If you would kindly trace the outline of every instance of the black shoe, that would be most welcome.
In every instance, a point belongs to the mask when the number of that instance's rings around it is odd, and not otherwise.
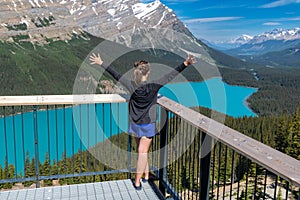
[[[142,178],[142,182],[144,183],[148,183],[148,179]]]
[[[135,181],[132,181],[133,183],[134,188],[138,191],[142,190],[142,185],[141,182],[139,186],[137,186],[135,185]]]

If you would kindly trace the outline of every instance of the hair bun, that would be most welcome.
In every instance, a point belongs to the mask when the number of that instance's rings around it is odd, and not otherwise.
[[[150,69],[149,67],[149,63],[147,61],[141,60],[142,61],[135,62],[134,65],[135,69],[134,70],[134,79],[136,84],[139,85],[141,83],[143,75],[144,76],[148,74],[146,73],[148,73]]]

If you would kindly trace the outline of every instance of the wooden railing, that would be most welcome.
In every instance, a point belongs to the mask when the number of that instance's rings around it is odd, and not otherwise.
[[[0,135],[1,139],[0,143],[1,147],[0,158],[2,161],[0,165],[1,176],[0,187],[2,183],[3,188],[11,187],[13,183],[21,182],[35,183],[38,188],[42,180],[54,180],[70,178],[91,176],[98,180],[97,176],[118,173],[128,173],[127,153],[121,157],[125,159],[123,164],[114,168],[109,168],[105,166],[107,163],[98,163],[98,149],[101,154],[108,162],[113,162],[112,152],[108,152],[105,148],[112,145],[104,143],[109,137],[116,136],[119,141],[119,134],[125,129],[127,124],[126,119],[122,120],[119,116],[127,116],[126,96],[110,94],[108,95],[57,95],[35,96],[0,96]],[[77,162],[73,157],[80,156]],[[112,115],[118,115],[114,119]]]
[[[168,127],[164,128],[165,133],[161,134],[165,143],[160,146],[162,147],[168,144],[169,148],[165,157],[172,155],[176,157],[181,144],[187,142],[190,147],[178,160],[168,163],[166,167],[161,170],[162,179],[164,183],[164,187],[169,189],[178,199],[222,199],[226,198],[231,199],[263,199],[267,198],[278,199],[280,195],[282,199],[293,199],[299,197],[300,175],[300,161],[293,158],[247,136],[220,123],[165,97],[158,99],[158,103],[166,112],[165,116],[169,116]],[[178,137],[178,142],[170,146],[174,137],[175,139],[177,134],[183,135]],[[244,175],[241,177],[236,177],[238,173]],[[166,163],[168,158],[162,158]],[[195,175],[200,177],[195,180]],[[182,169],[189,169],[187,172]],[[198,152],[195,156],[193,152]],[[282,194],[278,193],[281,189]]]
[[[256,199],[270,197],[276,200],[280,195],[288,200],[299,197],[300,177],[300,161],[286,155],[245,135],[178,103],[162,96],[158,100],[159,109],[158,126],[160,130],[160,135],[154,139],[151,152],[159,151],[159,160],[154,157],[151,161],[152,169],[159,169],[158,175],[160,182],[160,190],[165,196],[170,195],[175,199],[223,199],[227,197],[231,199]],[[0,184],[29,181],[36,181],[38,186],[40,180],[66,178],[82,176],[94,176],[112,173],[131,173],[133,169],[131,155],[132,148],[130,135],[127,142],[128,157],[121,155],[117,155],[124,158],[128,168],[123,166],[116,170],[105,168],[99,171],[94,166],[95,162],[85,164],[95,168],[84,171],[77,171],[73,168],[73,173],[58,173],[41,174],[39,167],[39,149],[40,135],[38,127],[37,112],[40,108],[48,110],[62,108],[65,114],[68,106],[88,105],[85,110],[87,114],[80,117],[84,118],[90,116],[89,105],[96,108],[100,103],[103,107],[100,117],[104,126],[115,126],[119,122],[112,122],[108,125],[104,121],[107,110],[112,109],[112,104],[117,104],[118,115],[127,115],[126,106],[121,109],[118,104],[126,103],[128,97],[117,95],[64,95],[50,96],[0,96],[0,127],[4,136],[1,149],[6,161],[1,171],[6,173],[6,177],[0,180]],[[30,177],[24,174],[20,175],[16,173],[11,177],[8,172],[10,163],[17,165],[18,152],[8,155],[8,145],[17,146],[16,139],[18,131],[16,127],[21,126],[21,131],[24,135],[24,121],[21,121],[14,116],[21,113],[20,120],[27,111],[32,112],[34,137],[32,143],[35,147],[35,171],[34,176]],[[63,128],[64,144],[68,139],[68,133],[71,129]],[[51,146],[50,139],[52,133],[50,129],[44,138],[48,137],[48,146]],[[25,161],[25,148],[23,147],[22,160]],[[95,127],[92,132],[93,138],[98,131]],[[47,115],[46,123],[53,119]],[[105,111],[104,107],[106,104],[110,106]],[[8,137],[9,132],[15,136]],[[60,131],[57,126],[56,135]],[[66,116],[63,123],[74,123],[66,122]],[[60,138],[56,138],[56,145]],[[16,125],[17,121],[23,124]],[[74,148],[71,157],[75,154]],[[59,117],[54,119],[59,122]],[[24,143],[25,134],[22,138]],[[13,124],[11,128],[7,126]],[[109,127],[110,132],[113,127]],[[8,141],[9,137],[13,141]],[[90,145],[87,149],[94,146]],[[8,158],[10,155],[13,159]]]

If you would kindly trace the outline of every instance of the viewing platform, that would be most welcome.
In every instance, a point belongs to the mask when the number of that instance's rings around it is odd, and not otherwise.
[[[90,200],[96,200],[100,199],[111,200],[160,200],[164,199],[159,192],[155,187],[148,183],[144,183],[142,191],[136,191],[133,186],[131,180],[127,179],[127,180],[112,181],[81,184],[51,187],[46,187],[34,189],[19,190],[15,190],[3,192],[0,193],[0,200],[10,200],[14,199],[23,200],[34,200],[51,199],[56,200],[60,199],[65,200],[69,199]]]
[[[150,199],[178,199],[182,200],[191,199],[299,199],[300,177],[300,161],[295,159],[195,111],[165,97],[159,97],[157,105],[158,120],[157,125],[159,133],[153,140],[149,154],[149,164],[153,179],[147,183],[142,183],[142,191],[136,191],[132,184],[136,165],[137,151],[134,138],[126,133],[128,126],[128,108],[126,96],[114,95],[53,95],[49,96],[0,96],[0,162],[0,199],[125,199]],[[24,189],[10,189],[16,184],[25,185]],[[58,182],[60,186],[52,186],[53,181]]]

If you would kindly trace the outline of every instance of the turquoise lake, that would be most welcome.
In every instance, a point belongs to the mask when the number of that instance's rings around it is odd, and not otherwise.
[[[20,114],[12,116],[0,117],[0,165],[4,166],[5,159],[10,164],[15,165],[18,173],[23,172],[26,153],[28,153],[30,158],[34,157],[35,153],[34,134],[36,129],[38,137],[38,153],[40,162],[44,162],[47,151],[51,161],[61,159],[64,151],[68,157],[79,151],[87,149],[117,133],[126,132],[128,115],[127,106],[126,102],[119,104],[94,104],[60,108],[49,110],[42,110]],[[159,93],[172,99],[188,107],[201,106],[209,108],[229,115],[234,117],[249,116],[257,116],[247,106],[246,99],[258,89],[238,86],[232,86],[222,82],[221,78],[214,78],[203,82],[183,83],[169,84],[162,88]]]
[[[210,108],[217,111],[234,117],[251,116],[257,116],[247,105],[246,101],[248,97],[258,90],[255,88],[236,86],[229,85],[223,82],[221,78],[213,78],[203,82],[199,82],[179,83],[166,85],[165,87],[160,90],[160,94],[168,97],[188,107],[200,106]]]

